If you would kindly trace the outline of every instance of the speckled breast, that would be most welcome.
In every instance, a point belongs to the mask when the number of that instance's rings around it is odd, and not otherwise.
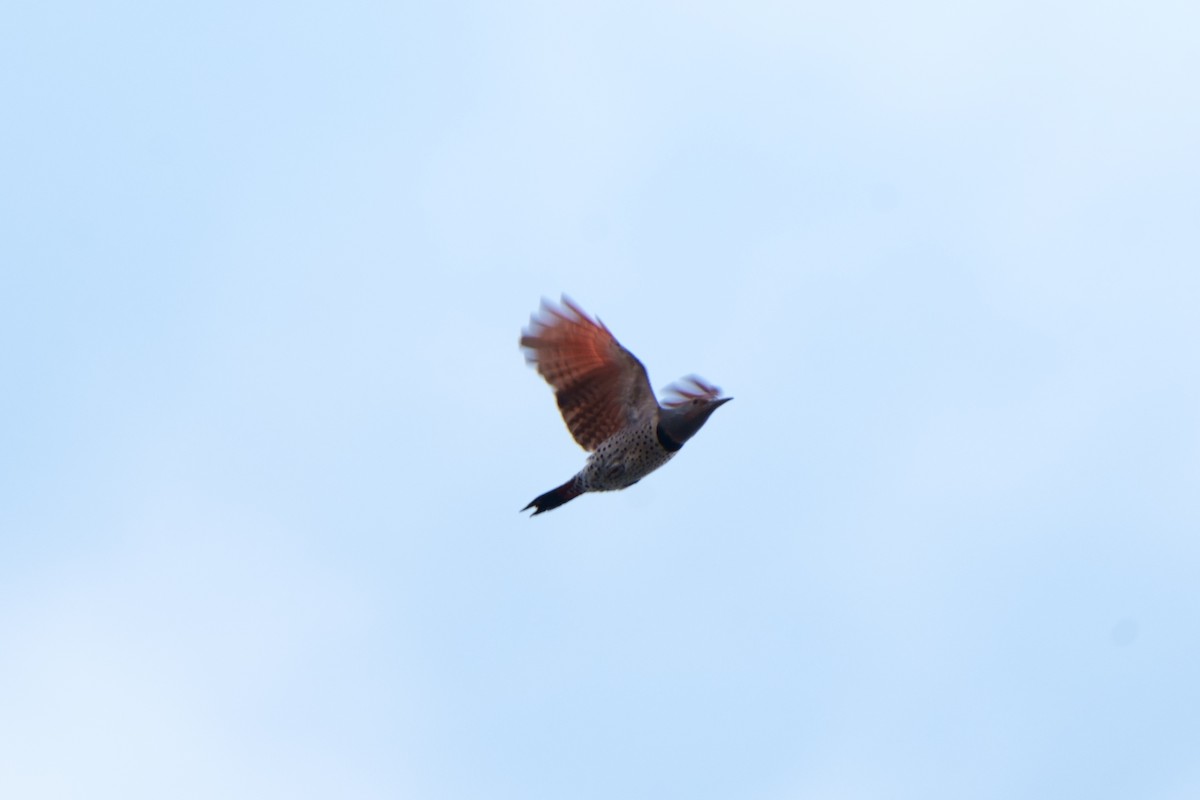
[[[590,458],[580,474],[584,485],[588,491],[608,491],[626,488],[668,462],[676,454],[666,450],[656,437],[654,421],[644,426],[622,430],[600,444]]]

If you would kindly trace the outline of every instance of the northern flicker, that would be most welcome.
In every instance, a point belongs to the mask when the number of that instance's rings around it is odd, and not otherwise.
[[[660,405],[650,385],[644,365],[624,348],[599,320],[593,319],[564,295],[561,308],[545,301],[519,340],[527,359],[553,388],[566,426],[579,445],[591,453],[583,469],[567,482],[537,497],[523,509],[535,508],[534,515],[551,510],[587,492],[625,489],[668,462],[702,426],[714,410],[732,398],[719,398],[720,390],[693,375],[668,389],[672,397]]]

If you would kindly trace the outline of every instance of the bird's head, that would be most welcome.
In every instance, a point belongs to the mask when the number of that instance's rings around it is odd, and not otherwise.
[[[721,398],[719,389],[693,376],[687,379],[687,386],[677,384],[670,387],[671,398],[663,403],[659,416],[659,424],[661,432],[671,442],[680,446],[697,433],[716,409],[733,398],[727,397]]]

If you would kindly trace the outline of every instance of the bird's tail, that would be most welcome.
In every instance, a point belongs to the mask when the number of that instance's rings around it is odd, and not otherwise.
[[[565,483],[539,496],[529,503],[522,511],[535,508],[533,516],[558,507],[583,494],[585,490],[580,487],[575,476]]]

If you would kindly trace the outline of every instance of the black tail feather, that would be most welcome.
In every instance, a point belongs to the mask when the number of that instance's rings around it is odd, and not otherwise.
[[[522,511],[532,508],[536,508],[532,516],[554,509],[566,503],[585,492],[577,484],[576,478],[573,477],[562,485],[539,496],[529,503]]]

